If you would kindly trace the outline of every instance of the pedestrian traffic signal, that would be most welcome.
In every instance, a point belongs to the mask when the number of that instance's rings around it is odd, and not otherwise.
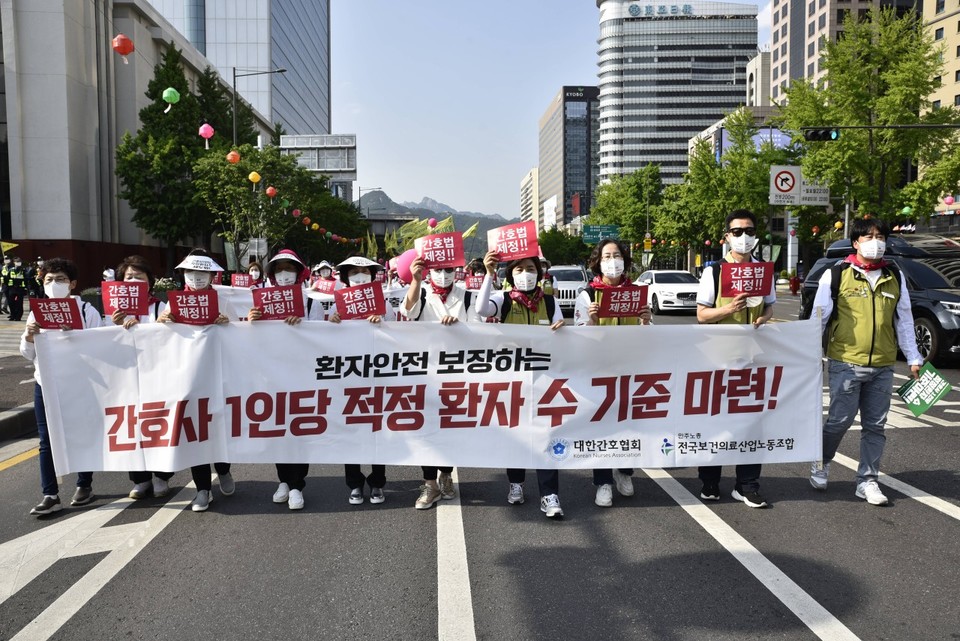
[[[840,136],[840,132],[838,128],[804,128],[803,132],[805,140],[810,141],[834,141],[838,140]]]

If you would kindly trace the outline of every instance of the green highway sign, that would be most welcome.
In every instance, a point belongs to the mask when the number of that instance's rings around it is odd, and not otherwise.
[[[584,225],[583,230],[582,239],[584,243],[590,244],[599,242],[603,238],[607,238],[620,239],[620,229],[618,225]]]

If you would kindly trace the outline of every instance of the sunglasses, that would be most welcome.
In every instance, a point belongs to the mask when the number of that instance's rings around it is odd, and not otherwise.
[[[745,228],[731,228],[726,231],[736,237],[740,237],[745,233],[752,236],[756,235],[756,229],[753,227],[749,227]]]

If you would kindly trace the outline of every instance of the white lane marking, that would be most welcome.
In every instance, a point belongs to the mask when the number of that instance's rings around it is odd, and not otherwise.
[[[103,559],[19,632],[11,641],[45,641],[55,634],[67,621],[87,603],[119,572],[189,505],[196,490],[192,481],[160,508],[144,523],[135,524],[136,528],[122,526],[107,529],[122,529],[132,535],[122,541]],[[112,517],[133,502],[129,499],[121,499],[92,512],[96,512],[115,505]],[[112,536],[108,531],[107,538]]]
[[[956,520],[960,521],[960,507],[925,492],[893,477],[881,472],[878,478],[879,482],[901,493]],[[858,461],[837,452],[833,460],[853,471],[858,470]]]
[[[704,505],[663,469],[643,469],[645,473],[652,479],[706,531],[754,576],[816,635],[825,641],[860,640],[857,636],[813,598],[803,590],[745,539],[711,510]]]
[[[451,475],[458,493],[453,500],[440,500],[436,506],[437,534],[438,608],[438,641],[475,641],[476,637],[472,598],[469,576],[457,470],[455,468]]]

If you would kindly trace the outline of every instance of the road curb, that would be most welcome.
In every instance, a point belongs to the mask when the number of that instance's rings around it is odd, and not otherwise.
[[[0,413],[0,441],[11,440],[37,434],[37,429],[36,419],[34,411],[34,404],[31,402]]]

